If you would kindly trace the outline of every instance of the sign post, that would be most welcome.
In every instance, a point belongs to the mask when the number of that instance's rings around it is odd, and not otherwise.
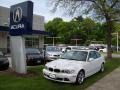
[[[32,30],[33,14],[33,2],[29,1],[28,1],[21,3],[11,6],[10,13],[10,30],[9,30],[11,45],[12,63],[12,67],[14,71],[15,69],[15,72],[22,74],[26,74],[27,73],[26,64],[25,46],[24,34],[25,35],[32,35]]]

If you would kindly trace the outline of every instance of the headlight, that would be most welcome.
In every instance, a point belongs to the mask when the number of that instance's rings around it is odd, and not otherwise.
[[[75,72],[75,70],[62,70],[62,74],[63,73],[71,74]]]
[[[51,54],[46,54],[47,57],[48,55],[48,57],[53,55]]]

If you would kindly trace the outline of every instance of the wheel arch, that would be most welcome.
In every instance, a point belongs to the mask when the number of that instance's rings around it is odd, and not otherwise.
[[[83,71],[85,75],[85,71],[84,69],[80,69],[78,73],[81,71]]]

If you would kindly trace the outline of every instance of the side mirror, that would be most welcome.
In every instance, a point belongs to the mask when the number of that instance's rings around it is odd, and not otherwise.
[[[90,62],[94,60],[94,58],[89,58],[88,62],[89,61]]]

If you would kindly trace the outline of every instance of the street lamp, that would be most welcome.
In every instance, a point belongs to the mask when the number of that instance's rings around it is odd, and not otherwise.
[[[78,41],[82,40],[83,39],[70,39],[76,42],[76,47],[78,43]]]
[[[116,33],[112,33],[112,34],[117,36],[117,53],[119,49],[119,36],[117,31]]]

